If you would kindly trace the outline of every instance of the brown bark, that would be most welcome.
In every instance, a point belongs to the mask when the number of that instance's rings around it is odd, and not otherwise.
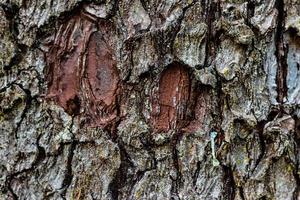
[[[176,0],[162,1],[129,0],[125,1],[31,0],[26,1],[2,0],[0,6],[0,199],[228,199],[237,200],[272,199],[300,199],[299,155],[300,135],[300,39],[300,4],[297,0],[243,1],[180,1]],[[212,132],[218,133],[214,139]]]

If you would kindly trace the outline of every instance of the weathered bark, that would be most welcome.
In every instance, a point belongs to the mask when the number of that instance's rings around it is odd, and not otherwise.
[[[0,199],[224,199],[241,200],[264,199],[300,199],[300,55],[300,3],[296,0],[276,0],[224,1],[220,0],[184,1],[175,0],[161,1],[129,0],[125,1],[37,0],[0,0],[0,9]],[[217,132],[217,137],[211,140],[211,132]]]

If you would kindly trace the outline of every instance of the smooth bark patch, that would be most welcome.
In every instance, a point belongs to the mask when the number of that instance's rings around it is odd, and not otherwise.
[[[92,95],[89,96],[91,114],[97,120],[97,124],[105,124],[112,120],[116,117],[116,97],[118,89],[119,78],[118,73],[116,66],[116,62],[113,57],[113,50],[108,46],[106,42],[103,38],[101,32],[95,32],[91,37],[90,42],[88,46],[87,67],[86,65],[87,81],[90,86]]]
[[[180,123],[180,120],[183,120],[185,117],[185,113],[189,97],[189,87],[190,83],[188,71],[182,66],[177,64],[173,64],[166,69],[162,74],[159,83],[158,99],[158,103],[153,105],[153,119],[152,123],[155,131],[161,131],[165,132],[173,128],[177,128]]]

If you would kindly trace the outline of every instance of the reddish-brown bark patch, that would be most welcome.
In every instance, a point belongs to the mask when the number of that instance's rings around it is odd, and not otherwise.
[[[179,128],[181,120],[184,120],[188,101],[189,97],[189,86],[190,84],[189,75],[186,69],[179,65],[175,64],[168,67],[162,74],[159,84],[158,98],[158,102],[152,104],[152,108],[153,106],[153,111],[152,124],[156,132],[157,131],[162,131],[164,132],[169,130],[172,128]]]
[[[94,25],[89,21],[76,16],[75,18],[71,19],[68,23],[61,26],[58,32],[55,37],[54,43],[52,44],[49,52],[46,56],[49,67],[48,80],[49,78],[48,91],[47,97],[55,100],[57,104],[63,107],[68,113],[72,114],[75,110],[69,106],[74,98],[78,98],[78,94],[80,90],[80,74],[82,67],[82,53],[85,48],[85,41],[89,38]]]
[[[107,125],[116,118],[116,97],[118,90],[119,82],[119,78],[114,57],[115,52],[111,45],[114,35],[113,27],[110,22],[100,21],[98,25],[100,30],[96,30],[96,24],[84,15],[72,17],[68,23],[62,25],[55,36],[54,43],[50,45],[50,49],[46,56],[49,69],[47,74],[48,80],[48,89],[47,98],[53,100],[71,115],[79,115],[86,126],[99,126],[103,127]]]
[[[206,114],[207,116],[208,111],[209,102],[208,104],[209,99],[209,96],[207,91],[206,88],[198,87],[196,89],[192,90],[193,92],[193,94],[191,94],[190,102],[189,103],[191,112],[192,110],[191,117],[192,115],[191,119],[188,119],[189,121],[188,125],[182,129],[185,132],[193,132],[197,131],[201,128],[203,128],[203,124],[205,117]]]
[[[87,64],[87,75],[94,96],[97,101],[103,101],[107,105],[114,103],[115,95],[117,88],[118,81],[119,79],[116,67],[116,63],[113,58],[112,51],[110,48],[101,37],[101,35],[99,32],[95,32],[91,38],[88,49]]]
[[[97,124],[103,125],[114,119],[116,116],[116,96],[118,91],[118,87],[119,79],[118,72],[116,66],[116,62],[113,57],[113,51],[103,38],[102,34],[99,32],[95,32],[92,36],[88,47],[87,64],[86,70],[87,76],[86,82],[90,87],[89,101],[90,105],[90,114],[95,116],[93,118],[97,119]]]
[[[198,84],[189,73],[187,67],[184,66],[177,63],[174,63],[164,70],[160,78],[157,92],[154,93],[152,99],[152,105],[151,124],[155,132],[167,132],[170,130],[174,130],[184,132],[194,132],[202,128],[205,116],[208,112],[208,102],[209,97],[207,88]]]

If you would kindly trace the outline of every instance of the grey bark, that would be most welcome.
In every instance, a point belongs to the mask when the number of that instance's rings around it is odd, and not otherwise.
[[[0,0],[0,185],[0,199],[213,199],[248,200],[261,199],[300,200],[300,148],[300,2],[296,0],[244,1],[206,0],[168,1],[140,0],[114,1],[48,0]],[[210,135],[212,131],[219,133],[214,141],[219,165],[213,165],[212,145]]]

